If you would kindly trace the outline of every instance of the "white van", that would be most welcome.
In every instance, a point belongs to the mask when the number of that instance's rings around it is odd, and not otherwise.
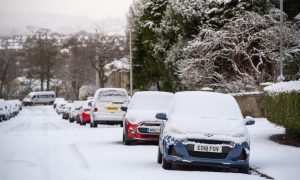
[[[23,100],[23,102],[24,106],[29,105],[39,104],[43,104],[48,105],[46,104],[52,105],[55,99],[55,92],[51,91],[41,91],[39,92],[32,92],[27,95]]]
[[[96,92],[93,100],[91,114],[91,127],[97,127],[97,124],[120,124],[122,127],[123,117],[125,113],[121,110],[121,106],[127,106],[129,102],[129,97],[126,90],[121,88],[101,88],[96,91]]]

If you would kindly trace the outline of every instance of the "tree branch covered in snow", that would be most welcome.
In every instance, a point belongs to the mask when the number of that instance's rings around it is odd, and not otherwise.
[[[256,13],[246,11],[233,18],[219,30],[214,30],[210,28],[201,30],[197,37],[186,45],[183,52],[184,58],[180,60],[178,66],[180,77],[183,83],[190,85],[192,83],[194,87],[200,88],[204,86],[213,85],[224,84],[224,82],[229,80],[237,82],[250,77],[258,82],[273,81],[276,74],[276,65],[279,58],[279,23],[276,18],[277,16],[271,13],[267,15],[263,16]],[[297,40],[294,26],[292,29],[287,22],[284,27],[285,41],[285,48],[299,49],[300,45]],[[285,51],[287,56],[293,56],[290,51]],[[226,86],[219,86],[224,90],[226,91]],[[193,80],[190,79],[190,74],[193,74]]]

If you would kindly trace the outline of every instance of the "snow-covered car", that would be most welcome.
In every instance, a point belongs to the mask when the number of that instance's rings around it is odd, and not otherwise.
[[[16,116],[22,108],[22,103],[18,100],[7,100],[6,102],[10,104],[11,109],[14,116]]]
[[[163,121],[158,119],[154,116],[159,112],[166,111],[170,102],[174,95],[173,93],[163,92],[146,91],[144,92],[136,92],[133,96],[127,108],[122,106],[122,110],[127,111],[125,116],[123,120],[123,144],[128,145],[135,141],[158,141],[160,126]]]
[[[7,120],[8,119],[7,112],[5,108],[5,104],[4,101],[0,101],[0,122],[4,120]]]
[[[90,113],[92,108],[91,105],[91,101],[87,100],[80,109],[79,115],[77,116],[76,121],[78,123],[81,125],[86,125],[86,123],[90,123],[91,122],[91,118]]]
[[[80,110],[83,106],[85,101],[74,101],[71,108],[69,116],[69,120],[70,122],[74,122],[76,119],[76,118],[79,114]]]
[[[57,102],[56,106],[56,110],[57,114],[61,114],[62,113],[64,108],[68,102],[64,101],[59,101],[61,102]]]
[[[73,103],[67,103],[63,108],[62,114],[62,118],[68,120],[69,118],[70,111]]]
[[[59,98],[61,97],[57,98],[56,98],[53,103],[53,108],[56,109],[57,104],[60,102],[65,102],[67,101],[63,98]]]
[[[233,169],[243,172],[248,172],[250,149],[250,140],[245,124],[250,125],[256,123],[252,118],[244,119],[237,103],[231,95],[211,92],[179,92],[175,94],[166,113],[158,113],[155,117],[166,121],[162,124],[159,141],[158,156],[157,161],[162,164],[163,169],[171,169],[173,164],[211,166]]]
[[[1,99],[0,102],[0,116],[2,117],[0,117],[2,121],[4,120],[8,120],[12,117],[11,116],[10,112],[8,108],[9,108],[7,102]]]
[[[91,116],[91,127],[97,127],[97,124],[118,124],[122,125],[123,123],[123,119],[125,112],[121,110],[121,106],[127,106],[129,102],[129,98],[126,90],[121,88],[101,88],[96,91],[96,92],[94,96],[92,107]]]
[[[13,104],[6,101],[5,102],[5,108],[9,117],[9,119],[15,117],[16,115],[16,111],[14,107],[13,108]]]

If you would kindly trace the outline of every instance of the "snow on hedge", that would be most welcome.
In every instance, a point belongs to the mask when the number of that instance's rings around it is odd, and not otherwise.
[[[300,92],[300,81],[291,81],[287,82],[283,82],[277,83],[273,85],[265,87],[264,90],[265,91],[270,94],[273,94],[287,92]]]

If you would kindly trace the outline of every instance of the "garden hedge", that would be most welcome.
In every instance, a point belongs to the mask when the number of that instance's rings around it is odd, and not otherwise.
[[[265,104],[266,116],[268,120],[274,123],[282,126],[286,128],[286,135],[291,136],[295,138],[300,139],[300,92],[298,91],[293,91],[291,92],[265,93],[264,96]]]

